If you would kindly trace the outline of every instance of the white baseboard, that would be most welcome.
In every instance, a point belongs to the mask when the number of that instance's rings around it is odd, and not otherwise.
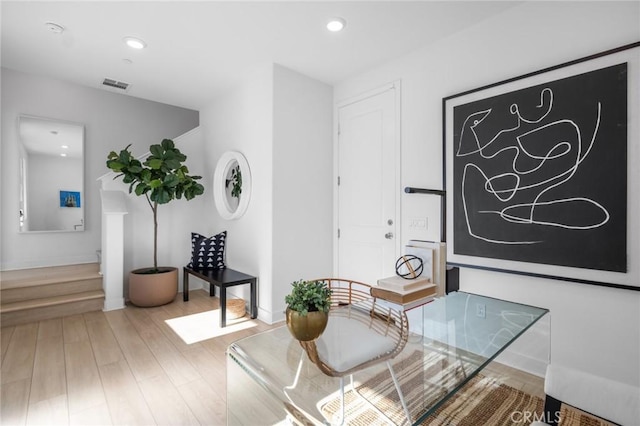
[[[266,310],[261,307],[258,307],[258,319],[261,321],[270,325],[280,322],[284,322],[285,320],[284,312],[278,313],[274,313]]]
[[[112,299],[106,300],[105,298],[103,311],[109,311],[123,309],[125,306],[125,299],[123,298],[114,298],[116,299]]]
[[[544,378],[549,359],[538,359],[519,353],[511,352],[507,350],[496,357],[495,361],[506,365],[516,369],[521,370],[536,376]]]

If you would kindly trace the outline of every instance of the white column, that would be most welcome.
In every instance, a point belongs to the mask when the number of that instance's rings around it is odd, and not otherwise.
[[[102,263],[103,283],[105,295],[104,311],[116,310],[124,308],[125,304],[123,285],[124,277],[124,217],[128,212],[126,208],[125,192],[119,191],[101,190],[102,208]]]

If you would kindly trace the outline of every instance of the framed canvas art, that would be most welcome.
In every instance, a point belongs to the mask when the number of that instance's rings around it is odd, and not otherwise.
[[[444,98],[443,104],[447,232],[447,262],[452,264],[639,290],[640,234],[640,176],[637,165],[640,159],[639,104],[640,42]]]

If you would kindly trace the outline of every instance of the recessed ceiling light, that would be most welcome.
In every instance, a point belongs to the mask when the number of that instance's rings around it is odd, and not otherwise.
[[[142,49],[146,47],[146,43],[142,40],[138,38],[132,37],[124,37],[124,42],[130,47],[134,49]]]
[[[65,153],[61,153],[60,155],[61,157],[65,157],[68,155]]]
[[[58,34],[59,34],[63,33],[65,29],[63,26],[53,22],[46,22],[45,25],[47,29],[53,33]]]
[[[68,149],[69,148],[68,145],[62,145],[61,148],[64,149]]]
[[[332,32],[338,32],[342,30],[343,30],[346,25],[346,21],[342,18],[338,17],[334,18],[332,18],[327,24],[327,29]]]

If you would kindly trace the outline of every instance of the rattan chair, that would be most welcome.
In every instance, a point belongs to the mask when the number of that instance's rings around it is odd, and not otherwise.
[[[340,423],[344,422],[345,415],[344,404],[344,376],[350,376],[351,387],[354,392],[353,373],[383,362],[387,365],[407,419],[411,424],[411,417],[400,387],[390,361],[404,349],[408,338],[408,322],[406,314],[380,304],[371,294],[371,285],[355,281],[335,278],[327,278],[319,280],[327,283],[332,292],[331,299],[330,318],[326,329],[318,339],[300,343],[311,361],[326,375],[340,378]]]

